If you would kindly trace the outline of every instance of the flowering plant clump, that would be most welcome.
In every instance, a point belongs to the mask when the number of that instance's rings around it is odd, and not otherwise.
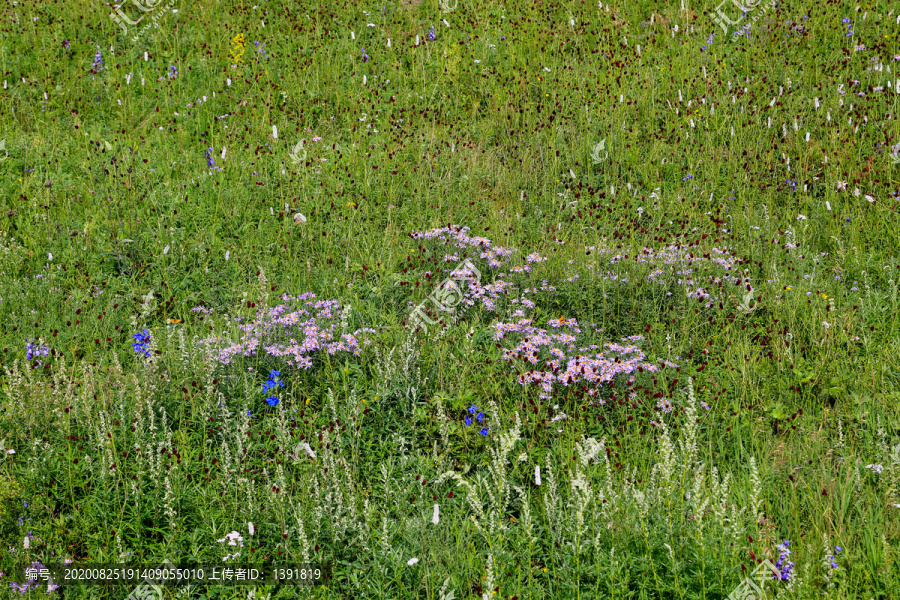
[[[142,331],[133,335],[135,341],[132,345],[134,350],[137,354],[142,354],[146,357],[150,357],[149,348],[150,336],[150,332],[147,328]]]
[[[40,345],[42,340],[30,338],[26,342],[26,357],[29,362],[36,356],[47,356],[51,348]],[[33,344],[32,342],[37,342],[37,344]]]
[[[265,393],[277,386],[285,387],[284,381],[279,379],[280,372],[273,369],[263,387],[263,392]],[[280,400],[275,395],[265,398],[265,401],[272,407],[276,406]]]
[[[478,407],[473,405],[468,408],[468,414],[465,416],[464,421],[467,427],[471,426],[473,423],[472,419],[469,415],[475,415],[475,419],[481,424],[483,420],[484,416]],[[485,426],[480,429],[479,432],[482,436],[488,436],[488,427]]]
[[[337,329],[345,316],[337,300],[314,300],[315,294],[307,293],[295,298],[285,294],[281,298],[288,304],[262,308],[258,313],[258,319],[239,326],[245,333],[238,342],[229,344],[218,349],[215,358],[223,364],[230,364],[235,355],[256,356],[260,347],[271,357],[289,357],[288,362],[300,369],[310,369],[313,365],[313,354],[325,351],[331,356],[346,351],[358,357],[362,346],[370,344],[371,340],[361,334],[376,332],[372,329],[363,328],[351,333],[339,333]],[[222,341],[221,335],[204,340],[199,340],[198,344],[213,346]],[[303,302],[303,308],[290,306],[289,302]],[[244,320],[239,317],[236,321]]]
[[[782,580],[783,581],[789,581],[794,564],[789,559],[791,552],[789,549],[790,541],[785,539],[782,544],[777,547],[780,552],[780,555],[774,566],[779,570],[778,574],[773,573],[773,578]]]
[[[524,361],[525,365],[538,365],[537,369],[533,368],[523,372],[516,371],[520,385],[535,384],[541,387],[540,399],[550,399],[557,388],[582,385],[590,397],[597,396],[600,387],[613,381],[617,375],[630,375],[642,369],[655,373],[659,367],[646,361],[647,358],[638,346],[631,344],[624,346],[617,343],[605,343],[606,352],[595,352],[592,357],[588,353],[599,349],[598,344],[576,349],[576,334],[581,333],[574,318],[567,320],[561,317],[549,321],[547,326],[566,329],[561,333],[550,333],[545,329],[534,327],[532,319],[522,319],[515,323],[496,323],[490,327],[495,329],[494,339],[500,341],[510,334],[517,334],[523,338],[514,348],[504,350],[502,358],[508,361]],[[643,336],[632,336],[621,341],[633,341],[644,340]],[[605,404],[605,399],[599,398],[599,404]],[[676,366],[665,361],[666,366]]]
[[[245,38],[243,34],[237,34],[232,41],[232,47],[230,51],[230,56],[234,64],[238,64],[240,63],[245,52]]]

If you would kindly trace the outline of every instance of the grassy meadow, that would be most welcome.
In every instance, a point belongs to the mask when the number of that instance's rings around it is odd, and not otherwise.
[[[26,567],[157,565],[320,569],[320,585],[224,585],[196,580],[152,589],[151,598],[303,599],[888,599],[900,596],[900,9],[890,0],[822,3],[808,0],[744,3],[638,1],[410,0],[371,2],[136,0],[118,5],[99,1],[9,0],[0,10],[0,583],[0,598],[131,599],[142,578],[111,586],[26,580]]]

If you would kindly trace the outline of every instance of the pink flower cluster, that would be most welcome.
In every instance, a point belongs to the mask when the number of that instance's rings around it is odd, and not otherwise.
[[[537,367],[518,374],[518,381],[522,386],[531,383],[541,386],[540,399],[551,399],[555,387],[566,387],[582,384],[588,396],[596,396],[600,387],[613,381],[617,375],[630,375],[640,370],[657,371],[657,366],[645,361],[646,357],[637,345],[622,346],[616,343],[603,344],[609,351],[595,353],[592,358],[588,353],[599,348],[595,345],[576,349],[576,334],[581,333],[576,319],[559,318],[548,321],[547,325],[555,329],[564,329],[568,332],[550,333],[545,329],[534,327],[532,319],[522,319],[517,323],[497,323],[491,326],[495,330],[494,339],[499,341],[512,334],[525,337],[513,348],[505,350],[501,358],[510,362],[518,360]],[[645,339],[639,335],[621,339],[624,341],[639,341]],[[601,397],[598,403],[606,404]]]
[[[216,348],[216,359],[224,364],[230,364],[234,355],[255,356],[260,346],[272,357],[290,357],[288,362],[298,368],[307,369],[313,367],[313,354],[324,351],[331,355],[346,351],[359,356],[361,349],[359,344],[368,345],[372,341],[360,334],[375,333],[373,329],[363,328],[351,333],[338,334],[337,329],[343,316],[338,300],[314,300],[315,294],[307,293],[294,298],[286,294],[281,297],[284,302],[302,302],[306,308],[296,308],[284,304],[259,310],[257,319],[239,327],[245,332],[240,341]],[[213,346],[222,341],[221,335],[197,342]]]

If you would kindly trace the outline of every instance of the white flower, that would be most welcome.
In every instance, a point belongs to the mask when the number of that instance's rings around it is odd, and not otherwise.
[[[51,261],[53,260],[53,256],[52,253],[48,253],[48,260]]]
[[[799,214],[797,218],[797,220],[806,220],[807,218],[805,215]]]
[[[877,474],[881,474],[884,468],[882,465],[878,464],[870,464],[865,466],[866,469],[870,469]]]
[[[829,328],[831,326],[827,321],[823,321],[822,325],[826,327],[824,328]]]
[[[23,545],[24,549],[29,549],[30,547],[30,539],[26,536],[23,541]]]
[[[407,561],[407,565],[410,566],[412,566],[418,563],[419,561],[419,559],[414,557]]]
[[[168,254],[170,248],[169,244],[168,246],[167,244],[163,250],[163,254],[165,255]]]
[[[297,213],[296,215],[295,213],[294,219],[295,223],[305,223],[307,222],[307,218],[301,213]]]
[[[255,531],[255,527],[253,523],[251,522],[248,523],[249,534],[252,536],[254,535]]]
[[[535,485],[540,486],[541,484],[540,471],[540,467],[538,464],[535,468]]]
[[[243,548],[243,539],[241,535],[236,531],[232,531],[223,538],[216,541],[221,543],[227,540],[229,545],[233,546],[237,546],[239,543]]]
[[[439,506],[440,505],[436,504],[434,506],[432,519],[432,523],[436,526],[439,522]]]

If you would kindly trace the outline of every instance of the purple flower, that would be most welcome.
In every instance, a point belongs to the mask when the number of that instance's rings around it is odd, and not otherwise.
[[[213,147],[209,147],[207,152],[206,153],[207,162],[209,167],[215,167],[215,163],[212,154],[214,150],[214,148]]]
[[[427,35],[428,39],[432,41],[436,39],[435,27],[433,26],[432,26],[429,31]]]
[[[67,50],[68,48],[69,50],[70,46],[69,41],[64,39],[63,44]]]
[[[687,176],[683,178],[683,181],[692,180],[693,178],[694,177],[690,174],[687,175]]]
[[[789,559],[791,552],[789,549],[790,540],[784,540],[782,544],[777,547],[781,552],[779,557],[774,566],[778,569],[779,574],[773,573],[773,579],[780,579],[783,581],[788,581],[794,565]]]
[[[176,78],[178,74],[177,67],[173,65],[169,67],[170,71],[169,76],[170,79],[174,79]]]
[[[366,53],[364,48],[361,48],[361,55],[363,62],[367,62],[369,61],[369,57]]]
[[[48,355],[50,348],[30,343],[35,339],[28,339],[26,345],[26,356],[27,360],[31,361],[35,356],[44,356]]]
[[[98,47],[94,60],[92,67],[92,73],[98,73],[103,70],[103,62],[101,50]]]

